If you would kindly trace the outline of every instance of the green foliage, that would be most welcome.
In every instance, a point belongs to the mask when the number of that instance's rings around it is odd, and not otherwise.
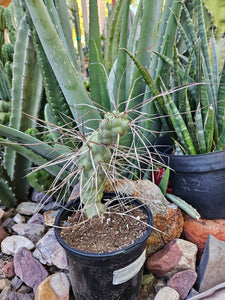
[[[166,194],[166,190],[168,186],[169,181],[170,169],[168,168],[167,167],[160,182],[159,187],[161,190],[164,196]]]
[[[28,180],[31,187],[33,187],[36,191],[41,192],[47,192],[50,188],[54,180],[54,176],[50,174],[46,171],[44,169],[40,169],[40,170],[34,172],[27,175]]]
[[[33,187],[36,191],[41,192],[46,192],[51,189],[50,188],[54,180],[55,176],[54,176],[45,170],[43,169],[37,169],[39,170],[34,170],[29,174],[27,176],[28,181],[30,186]],[[52,140],[50,134],[43,134],[37,129],[34,128],[30,128],[26,130],[26,134],[38,139],[43,142],[46,143],[52,142]]]
[[[184,57],[175,46],[175,55],[173,61],[162,53],[154,52],[168,67],[172,67],[172,71],[171,76],[174,80],[170,84],[161,77],[161,90],[157,85],[157,80],[155,83],[149,72],[143,68],[139,62],[128,52],[141,72],[143,77],[154,95],[157,97],[154,101],[159,115],[164,120],[165,130],[176,133],[176,143],[182,150],[186,154],[208,153],[208,152],[221,150],[225,147],[224,130],[225,110],[224,112],[225,98],[224,84],[225,76],[225,72],[224,68],[220,75],[214,37],[212,34],[212,63],[210,59],[209,46],[207,39],[207,31],[205,24],[203,9],[203,5],[201,0],[195,0],[194,3],[198,13],[197,18],[197,26],[195,26],[196,19],[192,19],[187,7],[183,4],[186,18],[181,21],[187,25],[183,26],[177,18],[175,18],[178,25],[179,30],[182,34],[187,49]],[[174,88],[169,90],[170,85]]]
[[[15,207],[16,205],[16,200],[12,185],[12,183],[5,169],[4,168],[2,161],[2,157],[0,155],[0,204],[6,207],[6,208]]]
[[[14,21],[14,15],[12,9],[12,5],[8,5],[10,6],[6,8],[5,9],[4,13],[5,17],[6,26],[9,37],[10,43],[14,44],[16,39],[16,31]]]
[[[225,4],[223,0],[216,0],[212,2],[213,1],[208,0],[204,0],[204,3],[209,10],[212,14],[213,15],[214,25],[216,26],[217,34],[220,36],[224,35],[225,31]]]
[[[189,204],[183,200],[179,197],[171,194],[166,193],[166,197],[173,202],[184,211],[190,216],[193,218],[198,220],[201,217],[197,210],[194,208]]]
[[[8,61],[12,62],[13,61],[14,47],[12,44],[8,43],[4,43],[2,47],[2,53],[3,59],[6,63]]]

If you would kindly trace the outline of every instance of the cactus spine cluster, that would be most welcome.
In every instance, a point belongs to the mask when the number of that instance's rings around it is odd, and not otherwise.
[[[104,186],[107,176],[107,170],[109,169],[111,158],[111,152],[110,147],[117,142],[120,137],[124,136],[128,132],[129,124],[126,113],[115,114],[117,112],[107,112],[104,119],[100,123],[99,129],[92,134],[87,136],[79,156],[78,167],[81,172],[80,178],[81,190],[81,200],[84,206],[86,215],[90,218],[95,215],[104,212],[105,208],[101,201],[103,194]]]

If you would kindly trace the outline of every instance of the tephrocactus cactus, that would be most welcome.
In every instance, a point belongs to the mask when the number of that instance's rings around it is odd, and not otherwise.
[[[86,216],[91,217],[94,215],[99,214],[105,210],[105,208],[101,201],[103,194],[104,186],[106,179],[106,172],[110,164],[111,156],[111,152],[109,146],[118,142],[119,138],[127,133],[129,128],[129,122],[125,113],[107,112],[104,119],[100,123],[99,129],[92,134],[86,137],[85,141],[80,153],[78,167],[81,171],[80,179],[81,187],[81,200],[85,207]]]

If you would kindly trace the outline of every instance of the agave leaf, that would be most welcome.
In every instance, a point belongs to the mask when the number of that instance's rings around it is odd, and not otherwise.
[[[113,8],[108,22],[107,31],[107,37],[105,42],[104,59],[104,64],[106,68],[107,74],[110,71],[116,59],[118,51],[118,47],[120,39],[120,35],[124,10],[126,2],[126,0],[117,0]]]
[[[222,133],[224,128],[225,128],[225,61],[224,63],[220,80],[219,88],[218,92],[217,105],[217,118],[219,134],[221,134]]]
[[[60,179],[62,180],[66,178],[69,174],[69,172],[63,169],[63,172],[62,170],[62,166],[58,166],[53,164],[49,164],[49,160],[44,158],[43,157],[43,156],[36,153],[30,149],[29,148],[29,147],[14,143],[13,141],[7,140],[0,138],[0,143],[3,144],[7,145],[11,150],[15,151],[25,158],[31,161],[37,165],[41,165],[43,169],[44,169],[51,174],[56,177],[60,174]]]
[[[184,211],[190,216],[193,218],[198,220],[201,217],[197,210],[194,208],[189,204],[179,197],[171,194],[166,193],[166,197],[173,202]]]
[[[62,90],[76,122],[78,125],[80,131],[90,132],[90,129],[97,129],[99,124],[101,117],[94,106],[87,93],[83,84],[80,79],[76,70],[72,64],[52,22],[43,1],[39,0],[25,0],[28,9],[38,34],[47,57],[51,65],[60,86]],[[53,44],[55,48],[51,48]]]
[[[195,121],[196,125],[196,133],[198,141],[199,151],[201,153],[206,153],[206,149],[205,136],[204,127],[202,117],[201,109],[200,104],[199,104],[197,108]]]
[[[192,141],[190,134],[184,121],[182,117],[182,115],[177,108],[170,94],[168,93],[167,92],[166,98],[167,98],[164,102],[167,109],[175,130],[181,142],[189,154],[196,154],[196,150]],[[161,81],[164,92],[167,90],[163,82],[164,81]]]
[[[214,110],[212,106],[209,106],[207,115],[206,116],[204,127],[205,140],[206,148],[206,153],[212,152],[211,151],[213,142],[214,124]]]
[[[126,94],[126,78],[125,74],[127,63],[127,58],[125,53],[120,49],[122,48],[126,48],[127,46],[128,37],[129,15],[129,9],[131,0],[127,0],[125,6],[123,17],[122,26],[120,36],[119,48],[117,58],[116,69],[113,71],[115,72],[114,76],[116,77],[112,84],[112,88],[113,96],[117,110],[119,107],[119,111],[124,111],[125,106]]]
[[[168,168],[167,167],[160,182],[159,187],[161,190],[164,196],[166,193],[166,192],[168,185],[170,173],[170,169]]]

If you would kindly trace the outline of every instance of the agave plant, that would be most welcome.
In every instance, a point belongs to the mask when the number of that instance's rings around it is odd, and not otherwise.
[[[156,51],[172,60],[177,26],[176,19],[180,17],[181,5],[179,1],[167,0],[163,7],[163,1],[153,0],[140,1],[130,33],[128,27],[130,1],[118,0],[113,9],[108,37],[109,41],[115,33],[121,38],[114,41],[112,47],[108,48],[111,53],[118,48],[116,58],[112,54],[111,69],[108,74],[104,64],[100,40],[97,14],[97,0],[90,0],[89,60],[90,80],[90,95],[86,90],[79,74],[75,50],[72,43],[72,35],[65,1],[23,0],[22,2],[26,12],[26,19],[42,73],[43,81],[48,102],[45,108],[45,124],[52,138],[52,143],[45,143],[17,128],[12,126],[0,126],[0,134],[8,140],[1,138],[1,143],[5,145],[12,151],[22,155],[55,176],[54,190],[60,190],[64,184],[69,191],[79,179],[81,194],[81,199],[89,217],[101,212],[105,209],[101,202],[105,182],[107,178],[112,182],[115,177],[128,176],[135,178],[143,176],[151,170],[152,157],[149,148],[155,136],[150,132],[158,129],[158,122],[151,117],[155,114],[155,108],[151,100],[152,92],[148,90],[140,77],[140,70],[129,63],[127,55],[121,48],[127,48],[133,53],[137,53],[140,61],[149,67],[151,60],[152,70],[152,76],[158,83],[161,76],[165,82],[169,79],[165,72],[165,65],[161,58],[147,50],[157,44]],[[117,33],[114,20],[117,15],[122,15],[121,29]],[[140,34],[138,37],[138,29],[140,25]]]
[[[194,12],[198,17],[198,22],[196,26],[185,4],[183,2],[183,12],[185,16],[186,26],[185,28],[176,17],[176,21],[180,32],[185,42],[186,48],[186,52],[185,56],[179,53],[175,45],[174,59],[172,60],[162,54],[155,52],[166,64],[172,68],[171,76],[173,80],[170,86],[166,85],[163,79],[161,79],[161,90],[157,88],[149,72],[142,67],[140,63],[135,57],[128,53],[135,62],[145,79],[157,99],[155,101],[158,112],[164,123],[164,130],[172,132],[172,136],[181,150],[185,154],[192,154],[205,153],[222,150],[225,146],[225,100],[225,64],[223,60],[223,68],[220,75],[219,70],[214,34],[212,32],[212,60],[210,56],[203,11],[203,4],[201,0],[196,0],[194,3]]]

